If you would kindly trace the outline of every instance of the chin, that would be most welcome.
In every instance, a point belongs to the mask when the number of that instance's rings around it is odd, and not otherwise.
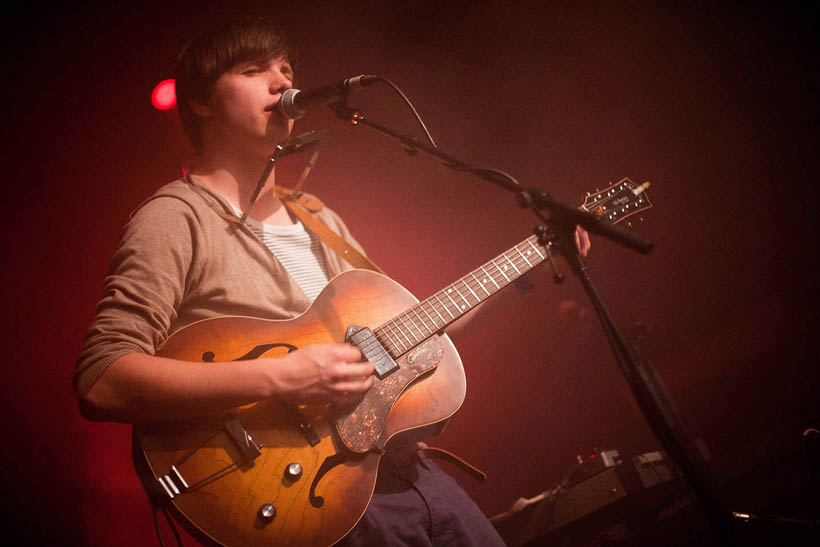
[[[276,127],[269,131],[265,139],[268,143],[272,143],[273,146],[275,146],[284,140],[290,137],[291,133],[291,127],[284,128],[280,127]]]

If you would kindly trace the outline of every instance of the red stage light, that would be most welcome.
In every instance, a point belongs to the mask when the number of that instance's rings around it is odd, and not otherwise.
[[[172,79],[167,79],[157,84],[152,93],[151,99],[154,107],[160,110],[168,110],[174,107],[176,104],[175,81]]]

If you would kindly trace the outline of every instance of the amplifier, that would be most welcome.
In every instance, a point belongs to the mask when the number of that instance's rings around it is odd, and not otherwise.
[[[576,527],[588,528],[593,525],[588,521],[593,518],[597,521],[595,525],[603,528],[626,518],[629,514],[667,505],[682,483],[678,473],[662,452],[651,452],[638,455],[624,463],[616,450],[603,452],[572,468],[558,484],[532,498],[519,498],[507,512],[495,516],[490,519],[501,536],[510,547],[524,546],[560,530]]]

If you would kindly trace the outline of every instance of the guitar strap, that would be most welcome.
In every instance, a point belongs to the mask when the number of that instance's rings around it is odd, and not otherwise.
[[[319,211],[324,207],[324,203],[317,197],[276,185],[275,190],[277,195],[292,214],[300,220],[306,228],[313,232],[324,243],[355,268],[369,270],[384,274],[383,270],[318,219],[311,214]],[[194,181],[189,172],[185,169],[183,174],[190,187],[211,204],[215,200],[202,191]],[[219,214],[229,220],[235,220],[235,218],[217,210]]]
[[[446,450],[429,446],[422,442],[418,442],[419,448],[427,457],[442,459],[456,466],[478,482],[484,483],[486,480],[486,473],[469,463],[465,460]]]
[[[342,258],[356,268],[372,270],[384,274],[383,270],[310,213],[322,210],[324,205],[317,197],[301,193],[296,193],[289,189],[277,186],[275,189],[278,196],[292,214],[298,218],[309,230],[316,234],[319,238]]]

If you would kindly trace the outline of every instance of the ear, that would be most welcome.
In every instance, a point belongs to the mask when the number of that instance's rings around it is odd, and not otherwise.
[[[208,118],[213,116],[213,108],[210,104],[205,104],[195,100],[190,101],[190,106],[194,113],[201,118]]]

